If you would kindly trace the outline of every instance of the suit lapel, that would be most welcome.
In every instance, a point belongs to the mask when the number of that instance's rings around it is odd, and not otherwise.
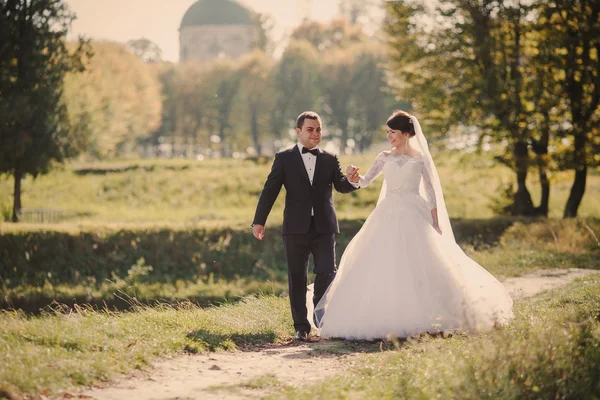
[[[313,179],[313,185],[316,181],[319,173],[322,168],[323,158],[323,153],[321,149],[319,147],[318,152],[318,154],[316,158],[315,171]]]
[[[296,161],[297,167],[301,169],[302,173],[301,173],[305,178],[307,183],[310,185],[310,179],[302,158],[298,145],[294,145],[294,152],[296,155]],[[315,168],[315,175],[316,173],[316,166]]]

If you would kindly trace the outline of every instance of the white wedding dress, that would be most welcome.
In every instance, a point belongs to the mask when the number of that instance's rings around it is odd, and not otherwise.
[[[430,177],[433,173],[438,180],[435,168],[430,175],[425,167],[429,154],[427,148],[425,157],[396,156],[386,152],[379,154],[372,167],[359,182],[361,187],[367,186],[383,172],[385,180],[379,203],[344,251],[336,277],[315,309],[315,314],[321,337],[354,339],[401,338],[425,332],[456,331],[473,332],[502,324],[512,317],[512,300],[500,282],[463,252],[456,243],[449,224],[441,224],[442,236],[433,227],[430,209],[437,208],[436,194]]]

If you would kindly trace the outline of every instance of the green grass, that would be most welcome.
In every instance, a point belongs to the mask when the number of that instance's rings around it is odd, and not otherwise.
[[[284,197],[282,193],[270,217],[265,242],[251,239],[249,227],[259,193],[271,165],[239,160],[127,160],[91,164],[71,163],[35,180],[28,178],[23,182],[25,207],[58,207],[66,210],[66,221],[53,225],[13,224],[0,222],[0,243],[9,243],[9,248],[0,247],[2,274],[11,278],[0,282],[0,301],[42,306],[56,300],[70,307],[57,304],[38,315],[5,311],[0,313],[0,396],[50,394],[144,368],[157,357],[275,342],[293,333],[287,297],[274,297],[285,292],[285,266],[279,230]],[[315,353],[361,353],[360,362],[345,375],[313,387],[294,389],[268,377],[247,383],[246,389],[255,387],[279,397],[362,398],[454,398],[458,392],[462,398],[600,398],[599,388],[590,386],[600,371],[599,350],[600,279],[588,278],[553,295],[516,303],[517,318],[510,327],[479,335],[440,339],[424,338],[399,345],[336,341],[314,346]],[[445,154],[437,160],[455,232],[462,249],[497,277],[511,277],[542,268],[561,269],[573,267],[600,269],[600,175],[592,170],[578,220],[559,220],[571,183],[571,173],[553,173],[550,220],[495,217],[490,207],[500,188],[513,180],[512,172],[481,155]],[[351,195],[336,195],[336,204],[343,231],[338,237],[338,256],[375,205],[382,180]],[[8,216],[13,182],[3,178],[0,182],[0,215]],[[343,164],[354,163],[366,171],[375,155],[370,154],[342,158]],[[111,312],[101,306],[116,306],[119,301],[131,309],[127,312]],[[529,185],[535,200],[539,194],[534,170]],[[226,302],[224,306],[202,309],[188,300],[201,304]],[[139,303],[169,302],[149,308]],[[236,302],[251,292],[260,296]]]
[[[23,182],[23,206],[29,208],[49,207],[64,209],[65,222],[75,224],[122,224],[126,223],[163,224],[217,224],[226,222],[230,225],[245,226],[251,223],[259,193],[271,166],[271,159],[259,164],[249,160],[124,160],[100,162],[94,164],[70,163],[36,179],[28,177]],[[436,159],[450,214],[453,218],[489,218],[494,216],[491,206],[501,188],[514,180],[513,172],[492,160],[490,155],[452,153],[441,153]],[[379,179],[369,187],[350,195],[335,195],[335,201],[341,219],[366,219],[375,204],[383,178]],[[572,174],[568,172],[556,172],[551,175],[552,182],[550,212],[550,217],[560,217],[572,182]],[[600,216],[600,204],[594,200],[600,193],[600,177],[595,169],[590,171],[585,195],[579,211],[580,216]],[[7,176],[0,180],[0,215],[10,216],[13,181]],[[376,154],[341,156],[342,165],[352,163],[360,167],[363,174],[370,166]],[[272,211],[269,222],[276,224],[282,222],[283,194]],[[540,198],[536,171],[531,169],[529,186],[534,200]]]
[[[600,313],[600,277],[593,275],[556,292],[516,303],[516,319],[507,327],[476,335],[458,335],[447,339],[424,337],[399,342],[395,345],[348,341],[329,341],[313,344],[315,356],[325,352],[358,353],[351,368],[341,375],[314,386],[297,389],[288,387],[273,379],[258,379],[244,385],[270,391],[277,398],[455,398],[459,392],[461,398],[593,398],[600,395]],[[81,308],[73,313],[29,317],[20,313],[3,312],[0,317],[0,382],[4,382],[4,390],[17,394],[58,393],[71,387],[107,380],[119,374],[145,368],[155,357],[224,349],[279,341],[292,333],[287,298],[263,296],[239,303],[205,310],[186,304],[176,307],[150,308],[144,307],[125,313],[98,312]]]
[[[247,228],[200,231],[174,228],[157,230],[141,228],[129,231],[104,229],[96,231],[92,229],[71,232],[11,231],[0,237],[0,243],[12,248],[0,265],[5,267],[0,272],[0,306],[36,312],[54,302],[72,306],[76,304],[91,304],[97,307],[124,309],[131,307],[129,299],[145,303],[191,301],[202,306],[228,301],[234,301],[246,295],[256,293],[283,294],[287,288],[285,258],[280,235],[272,235],[260,242],[252,238]],[[459,243],[468,254],[497,277],[512,277],[537,269],[556,269],[577,268],[600,269],[600,220],[595,218],[564,220],[498,218],[487,220],[456,220],[453,226]],[[337,258],[362,224],[358,221],[342,221],[342,233],[338,237]]]
[[[238,301],[249,295],[256,294],[263,294],[280,295],[287,292],[287,282],[282,280],[276,281],[265,281],[248,278],[242,279],[214,281],[210,279],[194,281],[179,280],[172,282],[131,282],[126,279],[108,280],[101,283],[75,284],[60,284],[54,285],[48,282],[41,286],[31,285],[19,285],[15,287],[0,290],[1,297],[0,302],[4,308],[21,310],[26,312],[35,313],[54,307],[58,304],[62,307],[90,306],[95,309],[126,310],[141,305],[175,305],[181,302],[188,302],[204,307]]]
[[[263,296],[259,298],[250,298],[243,302],[204,310],[185,302],[177,307],[139,307],[132,312],[116,313],[78,308],[77,312],[59,313],[49,313],[36,317],[31,317],[15,312],[3,312],[0,316],[0,381],[18,393],[55,392],[73,385],[84,385],[109,379],[119,374],[145,368],[152,359],[159,356],[168,356],[183,352],[194,353],[233,348],[237,345],[275,342],[292,333],[287,299],[270,296]]]
[[[473,399],[496,399],[545,398],[585,399],[600,398],[600,278],[596,276],[585,279],[555,292],[517,303],[515,320],[507,327],[478,335],[460,335],[449,338],[434,338],[426,336],[396,343],[397,350],[369,354],[363,357],[344,373],[308,388],[287,388],[274,384],[270,393],[278,393],[273,398],[301,399],[305,398],[328,399],[366,398],[389,399],[403,398],[418,399],[450,398]]]
[[[517,276],[532,271],[542,269],[564,269],[573,268],[600,269],[600,220],[592,218],[571,220],[542,219],[536,220],[517,220],[498,236],[497,241],[491,245],[485,243],[479,246],[466,243],[462,245],[463,249],[476,261],[497,277],[503,277]]]

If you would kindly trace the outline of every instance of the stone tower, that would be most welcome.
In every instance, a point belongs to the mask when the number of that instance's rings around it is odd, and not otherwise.
[[[232,0],[199,0],[188,9],[183,18],[180,27],[180,62],[194,60],[203,62],[221,58],[237,58],[251,50],[258,34],[258,29],[253,19],[252,11]]]

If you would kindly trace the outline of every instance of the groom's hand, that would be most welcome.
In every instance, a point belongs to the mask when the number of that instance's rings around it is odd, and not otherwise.
[[[349,165],[346,169],[346,177],[350,182],[354,183],[358,183],[360,177],[358,172],[360,168],[353,166],[355,165]]]
[[[262,240],[264,237],[264,226],[259,224],[255,224],[253,227],[253,234],[258,240]]]

